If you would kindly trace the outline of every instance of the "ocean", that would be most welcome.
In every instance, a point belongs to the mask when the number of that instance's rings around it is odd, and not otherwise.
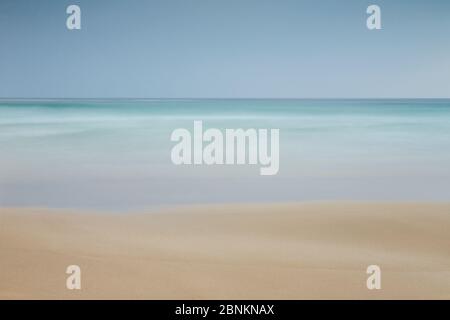
[[[0,100],[0,206],[22,206],[68,208],[90,208],[110,210],[140,209],[149,207],[205,203],[331,201],[450,201],[450,100],[441,99],[399,100],[352,100],[162,99],[129,99],[107,100]],[[172,131],[178,128],[193,129],[193,120],[202,120],[205,128],[276,128],[280,130],[280,170],[275,176],[260,176],[259,166],[249,165],[176,166],[170,161],[171,149],[176,144],[169,139]]]

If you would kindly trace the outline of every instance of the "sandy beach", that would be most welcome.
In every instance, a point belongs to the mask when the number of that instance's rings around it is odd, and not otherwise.
[[[414,203],[343,203],[322,203],[251,205],[224,205],[183,207],[150,212],[116,214],[32,208],[0,208],[0,299],[317,299],[450,299],[450,204]],[[382,290],[368,290],[366,286],[366,267],[373,264],[380,265],[382,273]],[[82,272],[82,290],[66,290],[66,266],[80,265]]]

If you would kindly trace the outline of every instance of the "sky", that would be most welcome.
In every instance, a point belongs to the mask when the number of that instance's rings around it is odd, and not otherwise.
[[[0,98],[303,98],[450,98],[450,0],[345,0],[146,0],[39,0],[0,0]],[[68,30],[66,26],[66,8],[73,3],[81,7],[81,30]],[[368,30],[366,26],[367,6],[377,4],[381,8],[382,30]]]

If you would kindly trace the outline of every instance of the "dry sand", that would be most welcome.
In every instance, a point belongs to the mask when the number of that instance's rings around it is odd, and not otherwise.
[[[154,213],[105,214],[85,212],[72,212],[61,210],[4,208],[0,210],[0,299],[285,299],[378,299],[382,298],[423,299],[450,299],[450,204],[405,204],[337,203],[310,203],[304,204],[243,205],[203,206],[166,210]],[[73,264],[79,265],[82,270],[82,290],[66,290],[66,267]],[[366,286],[366,267],[372,264],[380,265],[382,272],[382,290],[368,290]]]

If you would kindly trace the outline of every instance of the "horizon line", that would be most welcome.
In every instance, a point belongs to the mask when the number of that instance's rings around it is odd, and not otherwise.
[[[29,100],[80,100],[450,100],[450,97],[0,97],[0,101]]]

